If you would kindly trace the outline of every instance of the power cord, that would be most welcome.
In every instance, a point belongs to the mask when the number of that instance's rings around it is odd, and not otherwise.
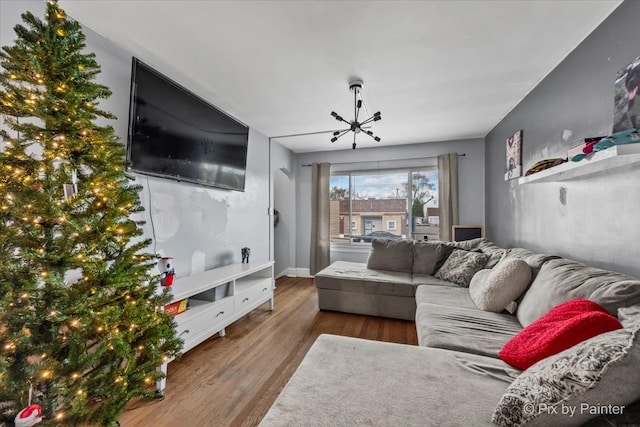
[[[153,251],[157,256],[157,244],[155,227],[153,219],[151,194],[149,176],[146,176],[149,205],[149,213],[150,223],[152,228],[153,242]]]

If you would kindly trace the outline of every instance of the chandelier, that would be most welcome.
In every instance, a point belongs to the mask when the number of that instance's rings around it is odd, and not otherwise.
[[[349,83],[349,90],[354,93],[354,119],[350,122],[346,120],[334,111],[330,114],[338,121],[346,123],[350,128],[339,130],[333,132],[334,137],[330,139],[332,143],[336,142],[338,138],[342,137],[349,132],[353,132],[353,143],[352,148],[356,150],[356,135],[361,132],[373,138],[377,143],[381,140],[379,137],[374,135],[368,128],[363,126],[373,122],[381,120],[381,114],[379,111],[375,113],[370,117],[359,123],[359,114],[363,103],[361,93],[363,82],[362,80],[355,80]]]

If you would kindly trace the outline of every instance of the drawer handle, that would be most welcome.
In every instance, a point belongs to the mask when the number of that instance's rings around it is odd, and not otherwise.
[[[224,314],[224,311],[220,311],[216,316],[216,317],[220,317],[219,316]]]
[[[269,289],[266,287],[264,288],[263,288],[262,292],[266,291]]]
[[[185,330],[178,335],[181,336],[185,334],[188,334],[190,332],[187,328],[187,330]]]
[[[249,301],[249,298],[247,297],[245,297],[242,302],[244,303],[245,302]]]

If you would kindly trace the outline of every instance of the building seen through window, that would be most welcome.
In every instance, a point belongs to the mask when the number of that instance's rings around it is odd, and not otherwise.
[[[330,235],[332,243],[356,244],[369,243],[375,238],[384,238],[393,239],[406,238],[422,240],[439,238],[438,176],[436,167],[417,170],[403,170],[364,172],[343,172],[332,174],[330,182]]]

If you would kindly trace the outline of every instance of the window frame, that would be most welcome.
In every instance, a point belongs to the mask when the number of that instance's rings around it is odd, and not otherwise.
[[[371,169],[359,169],[331,171],[331,177],[336,176],[348,176],[349,206],[348,218],[351,225],[355,222],[353,219],[353,206],[351,197],[354,192],[354,176],[359,175],[390,173],[398,173],[403,172],[407,174],[407,182],[412,182],[414,173],[424,172],[426,170],[433,170],[438,171],[437,165],[425,165],[421,166],[401,167]],[[413,220],[413,214],[412,210],[413,202],[413,192],[409,191],[406,198],[408,202],[407,206],[405,219],[407,227],[407,233],[405,238],[412,239],[414,232],[412,228]],[[334,242],[330,241],[330,245],[337,248],[358,247],[365,247],[367,248],[371,246],[371,242],[354,241],[351,237],[352,227],[349,230],[349,238],[348,242]],[[396,231],[397,229],[397,220],[387,220],[390,221],[396,221]]]

